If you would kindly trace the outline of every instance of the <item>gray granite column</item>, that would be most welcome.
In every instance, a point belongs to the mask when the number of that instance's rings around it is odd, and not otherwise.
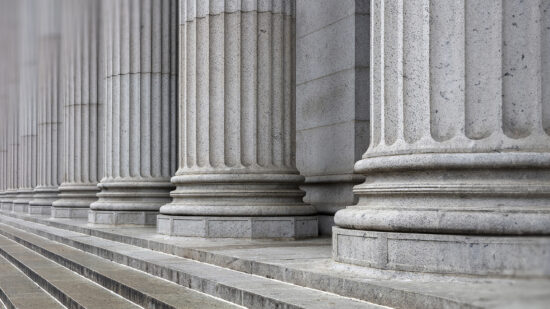
[[[4,79],[1,86],[3,89],[2,102],[2,133],[5,153],[3,160],[3,177],[4,181],[3,186],[5,190],[0,201],[2,210],[7,211],[13,210],[13,204],[18,186],[18,126],[19,92],[19,78],[20,74],[19,65],[21,59],[20,54],[21,22],[20,18],[21,12],[21,1],[10,1],[4,0],[2,4],[3,9],[0,13],[0,18],[2,38],[2,64],[1,75]]]
[[[5,79],[1,86],[4,88],[2,114],[5,118],[3,120],[4,127],[3,132],[5,148],[4,163],[4,185],[5,191],[1,199],[1,209],[5,211],[9,211],[13,210],[13,201],[16,196],[18,185],[18,163],[19,157],[18,152],[19,94],[19,53],[20,47],[19,43],[21,26],[19,21],[20,9],[21,9],[20,2],[6,1],[5,3],[9,8],[2,12],[2,22],[6,23],[2,29],[7,30],[3,46],[3,64],[5,69],[2,69],[2,75]]]
[[[359,198],[358,205],[337,212],[335,220],[339,227],[334,230],[334,258],[339,261],[387,269],[450,273],[546,276],[550,273],[550,89],[547,85],[550,75],[550,1],[388,1],[372,0],[371,99],[371,145],[355,167],[355,172],[366,175],[366,181],[353,189]]]
[[[25,0],[22,3],[22,13],[20,19],[22,24],[21,45],[21,60],[20,64],[21,74],[21,81],[19,89],[19,154],[18,167],[19,179],[16,198],[13,202],[13,210],[17,212],[27,212],[29,203],[33,198],[33,191],[36,186],[37,180],[37,121],[38,81],[37,56],[38,58],[37,33],[37,9],[35,1]]]
[[[29,214],[50,214],[52,202],[56,200],[58,195],[58,189],[63,172],[62,167],[61,146],[63,139],[60,122],[62,117],[59,92],[60,86],[60,18],[61,0],[45,0],[37,2],[37,8],[40,13],[38,17],[38,48],[39,52],[38,63],[37,131],[37,185],[34,192],[33,200],[29,202]]]
[[[176,100],[177,96],[177,18],[178,6],[176,0],[147,0],[141,1],[115,0],[104,2],[103,14],[107,21],[105,35],[106,45],[107,91],[106,96],[105,175],[100,184],[99,200],[91,205],[89,222],[103,224],[155,224],[158,211],[160,207],[170,201],[169,191],[174,188],[169,180],[176,168],[176,128],[175,121],[177,114]]]
[[[63,126],[66,133],[63,150],[64,162],[64,178],[59,190],[59,199],[53,203],[52,217],[64,218],[87,218],[91,203],[97,200],[96,194],[100,191],[97,185],[103,176],[104,150],[104,119],[105,115],[103,110],[105,94],[104,64],[104,44],[102,32],[101,0],[66,0],[64,4],[62,45],[64,57],[63,70],[63,88],[62,99],[64,114]]]
[[[317,235],[317,220],[314,207],[302,203],[303,192],[297,187],[304,181],[295,168],[295,1],[259,1],[253,0],[234,2],[213,0],[209,1],[180,1],[180,100],[179,169],[172,181],[178,188],[170,194],[175,201],[162,207],[158,222],[158,233],[173,235],[212,237],[304,237]]]

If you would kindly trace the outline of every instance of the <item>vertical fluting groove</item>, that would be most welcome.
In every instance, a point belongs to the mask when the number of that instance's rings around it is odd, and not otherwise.
[[[163,32],[162,25],[163,20],[162,15],[162,1],[153,1],[152,4],[153,9],[152,26],[152,72],[154,72],[151,77],[152,81],[152,87],[151,95],[148,103],[152,112],[150,122],[151,120],[151,142],[152,148],[147,151],[152,154],[151,159],[151,170],[148,172],[152,175],[160,175],[161,160],[162,134],[162,128],[161,124],[162,120],[163,91],[162,86],[162,56],[163,52],[162,39]]]
[[[465,135],[471,139],[479,139],[486,138],[494,132],[500,131],[500,119],[502,100],[502,84],[501,79],[502,65],[501,61],[502,57],[502,30],[501,13],[502,15],[501,1],[472,2],[468,1],[465,6],[465,19],[467,23],[465,35],[466,44],[465,49],[465,87],[466,91],[465,100]],[[484,53],[478,53],[481,49]]]
[[[550,83],[550,30],[550,0],[542,0],[541,7],[541,13],[542,13],[540,25],[541,33],[541,72],[542,70],[541,79],[541,94],[542,116],[542,126],[546,134],[550,135],[550,86],[547,85]]]
[[[153,24],[153,13],[146,14],[151,11],[155,1],[144,1],[141,24],[141,39],[140,46],[141,50],[140,54],[141,58],[141,70],[149,73],[140,74],[141,84],[140,93],[141,105],[140,120],[142,125],[140,127],[140,134],[143,138],[140,144],[140,153],[144,154],[151,151],[151,131],[152,127],[151,114],[151,107],[150,103],[152,99],[151,95],[153,74],[152,66]],[[142,175],[151,175],[152,155],[141,155],[141,165],[140,170]]]
[[[185,85],[186,91],[185,115],[187,123],[186,131],[187,147],[186,151],[187,155],[186,166],[190,168],[198,165],[197,157],[198,153],[197,143],[198,139],[197,134],[197,103],[197,95],[196,95],[198,86],[196,81],[197,77],[197,59],[196,55],[197,49],[197,20],[193,20],[185,23],[186,35],[186,58],[181,60],[186,61],[186,67],[187,71],[185,73],[187,85]]]
[[[91,182],[98,182],[98,176],[97,166],[98,158],[98,142],[99,128],[97,115],[100,102],[99,89],[104,87],[99,86],[97,81],[99,77],[98,71],[101,66],[98,62],[100,61],[99,50],[98,21],[98,5],[97,1],[89,1],[89,11],[91,15],[91,22],[90,33],[92,41],[90,52],[90,76],[89,80],[90,94],[90,105],[87,110],[90,121],[89,142],[86,149],[89,153],[89,160],[87,166],[87,170],[88,174],[86,179],[86,183]]]
[[[532,134],[539,121],[541,114],[540,109],[536,107],[540,101],[540,60],[541,44],[540,35],[540,7],[534,3],[528,4],[520,0],[503,1],[503,42],[502,46],[503,52],[503,102],[502,113],[504,134],[512,138],[522,138]]]
[[[257,74],[258,60],[257,54],[258,48],[258,12],[245,12],[240,15],[241,23],[241,48],[240,53],[241,73],[241,114],[240,118],[241,142],[240,140],[242,150],[241,159],[242,166],[250,166],[256,163],[257,153],[256,147],[257,135],[257,119],[256,104],[258,96],[258,78]]]
[[[295,121],[295,114],[292,109],[293,103],[295,99],[293,94],[295,81],[294,78],[294,57],[292,57],[295,50],[294,45],[295,34],[293,4],[291,1],[286,1],[282,16],[283,30],[283,38],[282,47],[283,51],[282,60],[283,64],[282,83],[283,92],[282,115],[282,142],[281,146],[282,162],[282,166],[290,169],[293,165],[293,152],[294,135],[293,124]]]
[[[430,72],[429,29],[430,17],[429,15],[431,8],[428,0],[420,1],[403,1],[403,114],[403,138],[408,143],[413,143],[421,139],[422,137],[429,136],[429,118],[430,112],[429,108],[430,100]]]
[[[383,0],[371,0],[371,28],[370,47],[371,51],[370,58],[371,67],[370,74],[371,85],[370,98],[370,113],[371,117],[370,130],[370,143],[373,148],[378,146],[384,138],[382,138],[383,118],[381,112],[381,108],[383,104],[383,94],[382,90],[383,84],[383,65],[382,40],[384,31],[383,22]]]
[[[228,29],[224,33],[224,61],[224,86],[225,104],[222,102],[224,110],[224,125],[223,129],[224,139],[224,165],[232,167],[237,166],[241,161],[241,142],[239,133],[241,130],[240,120],[241,110],[241,100],[240,96],[241,88],[241,59],[240,55],[241,47],[241,12],[225,13],[224,24],[224,29]]]
[[[441,142],[462,134],[464,129],[465,67],[465,1],[458,1],[445,3],[435,0],[430,0],[430,21],[429,41],[430,59],[429,63],[430,79],[429,78],[431,92],[429,97],[430,113],[430,127],[431,137],[435,140]]]
[[[80,111],[81,131],[79,137],[80,140],[81,138],[79,151],[81,155],[81,161],[79,166],[80,176],[79,182],[83,183],[89,178],[87,166],[89,161],[89,152],[88,148],[89,142],[89,135],[90,129],[88,113],[89,105],[91,104],[89,87],[90,79],[90,66],[89,66],[91,39],[89,33],[91,25],[91,18],[90,14],[83,14],[82,48],[82,55],[81,72],[82,76],[80,89],[82,98],[79,107]],[[88,2],[84,2],[81,6],[86,9],[88,9]]]
[[[224,36],[225,31],[224,26],[225,22],[224,14],[212,15],[207,17],[209,24],[209,53],[210,57],[209,62],[209,105],[209,119],[208,117],[210,143],[209,150],[210,164],[214,167],[219,167],[223,165],[224,157],[224,120],[224,97],[225,95],[224,82],[225,69],[224,64],[224,47],[225,43]]]
[[[130,30],[131,6],[136,2],[128,0],[123,0],[121,10],[121,31],[120,35],[121,39],[120,56],[120,78],[121,82],[119,119],[120,123],[120,155],[120,177],[125,178],[130,176],[130,136],[131,136],[129,119],[131,102],[130,101],[130,56],[131,58],[130,44],[131,28]]]
[[[113,25],[114,21],[114,1],[104,6],[102,11],[107,15],[106,22],[105,37],[107,53],[106,54],[106,74],[107,78],[106,83],[107,84],[105,108],[105,161],[104,176],[113,175],[113,164],[112,160],[113,152],[113,128],[112,124],[114,92],[114,71],[113,67],[114,59],[114,44],[113,46],[114,39],[113,34],[115,30]]]
[[[133,1],[129,3],[128,39],[128,54],[129,58],[128,69],[128,139],[128,172],[127,176],[132,177],[137,177],[140,173],[140,147],[140,117],[142,101],[140,97],[140,74],[136,74],[140,71],[141,50],[140,45],[140,30],[141,26],[140,15],[140,2]]]
[[[271,12],[258,12],[259,29],[258,38],[258,93],[258,122],[257,127],[259,132],[257,141],[258,145],[258,156],[257,161],[260,166],[265,167],[272,165],[273,159],[273,140],[272,136],[273,124],[271,116],[273,107],[273,98],[272,94],[273,88],[273,68],[272,55],[273,53],[272,46],[273,24]]]
[[[174,172],[178,167],[179,153],[178,149],[179,141],[178,119],[179,103],[178,71],[180,59],[178,56],[179,47],[179,24],[178,20],[179,14],[179,0],[170,0],[170,38],[168,43],[170,44],[170,53],[169,51],[170,61],[169,69],[170,85],[170,123],[169,150],[167,149],[169,156],[169,161],[163,173],[163,174],[173,176]]]
[[[282,71],[283,61],[282,57],[284,52],[283,29],[283,14],[275,12],[272,15],[271,25],[272,29],[272,36],[271,43],[272,57],[271,61],[272,65],[272,99],[271,115],[272,129],[271,135],[272,147],[271,145],[272,153],[271,155],[272,159],[271,164],[275,166],[282,166],[283,162],[282,153],[281,153],[283,141],[282,130],[283,110],[284,106],[283,95],[283,69]]]
[[[391,145],[401,138],[403,131],[403,125],[401,120],[403,119],[403,77],[403,33],[402,29],[403,23],[403,4],[402,0],[394,0],[386,3],[384,7],[384,51],[386,56],[384,60],[385,69],[384,74],[384,94],[385,94],[383,107],[384,119],[384,136],[386,145]]]
[[[210,151],[209,147],[210,143],[209,128],[209,90],[210,86],[209,75],[209,44],[210,40],[209,36],[209,22],[208,18],[199,18],[196,20],[197,26],[197,60],[197,80],[202,81],[197,83],[197,89],[196,93],[197,107],[197,162],[199,167],[206,167],[210,166]]]

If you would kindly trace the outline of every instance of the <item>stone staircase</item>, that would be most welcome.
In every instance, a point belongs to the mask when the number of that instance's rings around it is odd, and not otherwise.
[[[88,234],[12,217],[5,214],[0,216],[0,297],[6,308],[203,308],[358,308],[383,308],[360,299],[355,299],[252,274],[144,248],[139,246],[88,235]]]

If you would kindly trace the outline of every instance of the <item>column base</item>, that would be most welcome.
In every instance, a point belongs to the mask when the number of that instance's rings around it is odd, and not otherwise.
[[[88,222],[94,224],[117,225],[156,225],[156,218],[159,213],[158,211],[121,211],[99,210],[89,210],[88,215]]]
[[[528,277],[550,277],[550,236],[539,237],[521,236],[480,236],[404,233],[365,231],[333,227],[333,259],[339,262],[381,269],[390,270],[452,274]]]
[[[71,207],[52,207],[51,210],[51,217],[54,218],[87,218],[88,216],[89,208]]]
[[[216,217],[194,216],[177,216],[159,215],[157,218],[157,230],[159,234],[174,236],[203,237],[206,238],[281,238],[296,239],[314,237],[318,236],[318,221],[317,216],[299,216],[277,217]]]
[[[33,200],[29,201],[28,213],[32,214],[51,215],[51,206],[54,201],[57,200],[59,192],[57,187],[37,187],[34,192]]]
[[[13,210],[14,212],[23,213],[28,213],[29,202],[33,199],[33,189],[23,189],[17,191],[17,195],[14,201],[13,202]]]
[[[96,183],[86,184],[63,183],[59,188],[60,192],[59,199],[52,203],[52,217],[57,218],[87,218],[90,207],[90,205],[97,200],[96,194],[100,191]]]

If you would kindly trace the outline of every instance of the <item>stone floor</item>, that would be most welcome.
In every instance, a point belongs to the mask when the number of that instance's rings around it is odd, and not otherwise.
[[[43,231],[34,230],[35,234],[47,233],[46,227],[72,231],[89,235],[95,237],[149,249],[219,266],[225,268],[353,298],[381,305],[401,308],[550,308],[550,279],[524,279],[459,277],[445,275],[383,271],[337,263],[331,260],[331,238],[321,238],[295,241],[273,240],[215,239],[172,237],[157,234],[154,227],[138,227],[121,226],[113,227],[88,224],[85,220],[51,219],[46,216],[11,213],[0,214],[0,222],[11,225],[44,226]]]

